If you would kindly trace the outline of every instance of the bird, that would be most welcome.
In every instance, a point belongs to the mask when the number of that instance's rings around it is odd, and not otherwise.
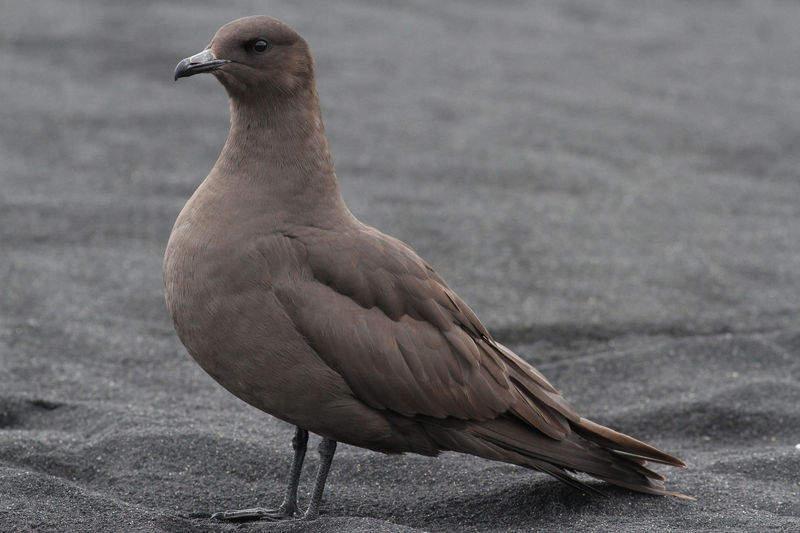
[[[254,407],[295,426],[292,461],[285,496],[277,508],[258,507],[213,513],[220,520],[315,520],[319,515],[323,491],[338,442],[389,454],[414,453],[433,457],[444,451],[461,452],[546,473],[587,493],[600,491],[573,475],[579,472],[631,490],[654,495],[687,496],[664,489],[664,477],[646,466],[648,461],[686,468],[685,462],[643,442],[581,417],[544,375],[493,337],[473,311],[409,245],[359,221],[349,210],[340,191],[321,114],[310,46],[296,31],[276,18],[258,15],[235,20],[222,26],[204,50],[177,63],[174,80],[210,72],[227,91],[231,115],[230,132],[216,163],[178,215],[167,244],[163,265],[166,304],[178,337],[195,361],[224,388]],[[296,496],[310,432],[320,436],[320,461],[307,510],[299,510]]]

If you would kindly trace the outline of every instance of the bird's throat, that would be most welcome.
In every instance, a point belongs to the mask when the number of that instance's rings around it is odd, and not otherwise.
[[[244,102],[231,98],[231,129],[225,145],[215,166],[217,173],[254,183],[267,194],[280,199],[288,205],[295,203],[296,209],[303,209],[304,205],[314,205],[318,209],[346,209],[339,191],[331,153],[322,120],[316,91],[307,91],[290,97]]]

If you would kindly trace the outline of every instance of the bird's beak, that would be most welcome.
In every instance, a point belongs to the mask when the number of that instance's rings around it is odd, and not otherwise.
[[[188,77],[200,73],[213,71],[230,62],[228,59],[217,59],[209,48],[199,53],[180,61],[177,65],[174,72],[174,80],[184,77]]]

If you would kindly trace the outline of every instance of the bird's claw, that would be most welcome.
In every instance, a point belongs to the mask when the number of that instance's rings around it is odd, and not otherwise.
[[[212,514],[210,518],[223,521],[240,522],[262,520],[274,521],[287,520],[294,518],[294,512],[283,508],[276,509],[254,508],[217,512]]]

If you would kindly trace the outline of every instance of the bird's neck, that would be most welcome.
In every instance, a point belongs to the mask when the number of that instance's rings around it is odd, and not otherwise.
[[[339,190],[331,153],[322,120],[316,90],[311,89],[290,97],[252,101],[231,98],[231,129],[226,143],[215,168],[221,174],[249,182],[267,197],[274,199],[281,204],[271,207],[284,209],[288,214],[307,217],[315,212],[324,217],[337,212],[348,212]]]

